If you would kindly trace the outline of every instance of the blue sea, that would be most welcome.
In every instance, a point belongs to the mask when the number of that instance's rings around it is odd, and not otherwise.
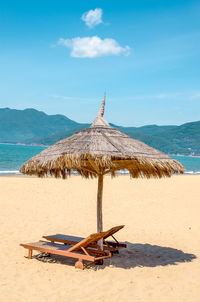
[[[22,164],[29,159],[40,152],[45,149],[45,147],[35,146],[16,145],[4,144],[0,144],[0,174],[19,174],[19,169]]]
[[[19,169],[22,164],[29,159],[40,152],[45,149],[45,147],[37,146],[14,145],[6,144],[0,144],[0,174],[19,174]],[[184,165],[184,166],[186,170],[186,174],[200,174],[200,157],[178,156],[171,156],[172,158],[177,160]]]

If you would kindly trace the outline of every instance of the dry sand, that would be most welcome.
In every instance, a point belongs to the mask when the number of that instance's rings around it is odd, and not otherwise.
[[[125,228],[118,233],[117,238],[122,241],[127,241],[128,247],[112,258],[105,261],[103,266],[92,267],[83,271],[75,269],[73,259],[57,260],[53,263],[54,258],[45,262],[35,258],[31,260],[26,259],[27,251],[18,244],[39,240],[45,234],[61,233],[85,236],[96,231],[96,198],[97,180],[85,180],[78,176],[74,176],[67,180],[55,179],[40,179],[32,177],[0,177],[0,207],[1,211],[0,220],[1,231],[0,254],[0,302],[33,301],[63,302],[67,301],[108,301],[177,302],[200,302],[200,294],[200,176],[174,176],[170,179],[152,180],[138,179],[133,181],[127,176],[120,176],[114,179],[106,176],[104,184],[103,217],[105,230],[116,225],[125,224]]]

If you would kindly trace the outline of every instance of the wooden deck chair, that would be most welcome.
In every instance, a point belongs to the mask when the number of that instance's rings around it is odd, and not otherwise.
[[[110,246],[118,250],[118,249],[122,248],[126,248],[127,246],[126,244],[118,242],[118,241],[114,236],[114,234],[124,227],[124,225],[119,225],[121,226],[117,226],[113,227],[107,231],[103,233],[107,233],[106,234],[103,238],[103,241],[105,245],[105,248],[104,248],[106,251],[106,246]],[[112,237],[114,241],[107,241],[106,239],[110,237]]]
[[[102,264],[104,258],[109,258],[113,255],[109,252],[106,252],[101,250],[97,242],[103,238],[104,233],[95,233],[82,240],[74,245],[60,244],[55,243],[46,241],[40,241],[31,243],[21,244],[20,245],[29,250],[28,255],[28,259],[31,259],[33,250],[37,250],[41,252],[44,252],[48,254],[54,254],[74,258],[79,259],[75,264],[75,268],[84,269],[83,260],[90,262],[84,265],[86,266],[97,263],[98,264]],[[92,248],[93,245],[96,248]]]
[[[101,233],[103,234],[104,233],[103,240],[104,245],[102,249],[107,250],[113,253],[114,253],[118,252],[120,248],[126,248],[126,244],[120,243],[117,240],[113,235],[125,226],[124,225],[118,226],[112,228],[105,232]],[[59,234],[55,234],[57,235],[42,236],[47,240],[52,242],[56,242],[72,245],[78,244],[77,243],[82,241],[85,238],[75,236]],[[115,241],[107,241],[106,239],[111,236],[114,240]],[[94,247],[94,244],[91,243],[90,247]]]

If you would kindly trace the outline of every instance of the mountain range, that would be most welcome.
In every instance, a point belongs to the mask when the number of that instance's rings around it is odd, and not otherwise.
[[[90,126],[90,124],[79,123],[72,120],[63,115],[58,114],[54,115],[48,115],[43,112],[33,109],[18,110],[7,108],[0,108],[0,143],[17,143],[26,144],[49,145],[53,144],[59,140],[70,136],[74,133]],[[197,121],[183,124],[179,126],[175,125],[160,126],[156,125],[148,125],[140,127],[124,127],[112,124],[109,125],[116,127],[131,137],[140,140],[149,145],[165,153],[172,154],[183,154],[187,155],[196,154],[200,154],[200,121]]]

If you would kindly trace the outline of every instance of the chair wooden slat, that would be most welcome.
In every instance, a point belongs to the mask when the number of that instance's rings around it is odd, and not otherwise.
[[[113,227],[107,231],[106,231],[99,234],[103,234],[103,236],[104,237],[100,238],[104,240],[104,243],[103,249],[106,250],[113,252],[117,252],[120,248],[126,248],[126,244],[123,243],[119,243],[114,237],[115,241],[107,241],[104,239],[106,239],[114,234],[124,227],[124,225],[120,225],[120,226]],[[53,242],[57,242],[66,244],[75,245],[83,240],[84,240],[84,238],[75,236],[59,234],[54,234],[56,235],[42,236],[47,240]],[[97,249],[96,242],[89,241],[89,246]]]
[[[101,261],[106,258],[110,258],[112,254],[104,251],[99,251],[96,249],[92,249],[91,246],[92,244],[96,244],[99,240],[103,238],[104,234],[102,233],[95,233],[97,234],[92,234],[86,238],[79,242],[74,245],[69,245],[57,243],[55,243],[47,241],[40,241],[31,243],[21,244],[20,245],[29,250],[28,256],[29,260],[32,256],[32,250],[36,250],[50,254],[62,255],[63,256],[70,257],[78,259],[79,260],[75,263],[75,267],[78,268],[83,269],[83,260],[91,261],[90,262],[91,264],[96,262],[97,261]]]

